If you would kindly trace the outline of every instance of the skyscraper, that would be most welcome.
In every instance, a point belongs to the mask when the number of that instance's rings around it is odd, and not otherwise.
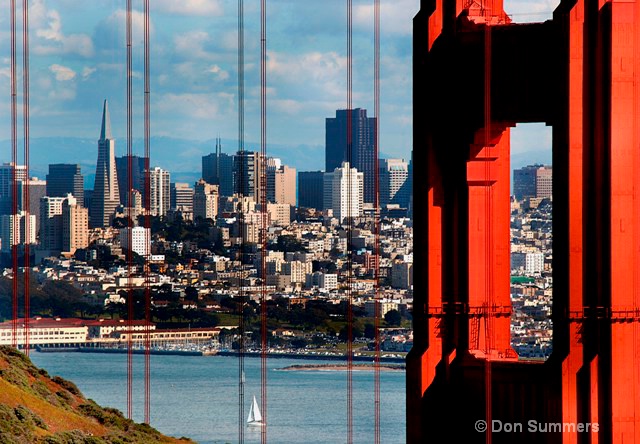
[[[215,219],[218,213],[219,187],[218,185],[211,185],[201,179],[195,184],[195,188],[193,200],[193,212],[194,218],[211,219]]]
[[[44,250],[61,252],[62,248],[62,208],[65,197],[54,197],[46,196],[41,198],[40,211],[40,248]]]
[[[46,176],[46,195],[52,197],[64,197],[69,193],[73,195],[81,205],[84,201],[84,179],[81,173],[81,167],[77,164],[50,164],[48,173]]]
[[[105,99],[104,103],[100,138],[98,142],[98,157],[96,167],[94,190],[91,202],[91,218],[90,222],[92,227],[104,227],[109,225],[112,217],[116,208],[120,203],[120,199],[117,176],[115,161],[115,142],[112,137],[110,120],[107,101]]]
[[[540,198],[547,197],[551,197],[552,193],[552,166],[534,165],[529,165],[513,171],[513,192],[517,200],[527,197],[536,197]]]
[[[155,216],[166,216],[170,206],[170,176],[169,172],[158,167],[154,167],[150,172],[150,185],[151,197],[150,206],[151,214]]]
[[[380,159],[379,166],[379,178],[380,206],[384,207],[389,204],[397,204],[403,208],[407,208],[409,204],[410,192],[408,180],[408,164],[402,159]]]
[[[234,167],[233,171],[234,185],[234,192],[246,196],[253,197],[256,203],[261,203],[261,193],[263,189],[261,185],[262,177],[260,168],[264,167],[261,153],[249,151],[239,151],[234,157]]]
[[[193,209],[194,189],[190,187],[188,183],[181,183],[170,183],[170,192],[171,196],[170,203],[171,209],[191,212]]]
[[[202,177],[207,183],[219,185],[220,196],[230,196],[234,194],[233,175],[234,156],[223,153],[220,139],[216,139],[216,143],[215,152],[202,157]]]
[[[318,210],[323,210],[323,184],[324,172],[320,171],[310,171],[306,172],[298,172],[298,207],[314,208]]]
[[[132,189],[140,192],[142,196],[144,196],[145,188],[145,178],[144,173],[147,163],[148,158],[133,155],[133,156],[127,155],[115,158],[120,200],[122,204],[128,205],[128,173],[129,157],[131,157]]]
[[[1,244],[0,251],[3,253],[11,253],[13,245],[36,244],[35,215],[29,215],[24,211],[20,211],[19,213],[11,215],[4,215],[0,216],[0,234]],[[29,219],[28,224],[28,231],[27,228],[27,218]]]
[[[62,207],[62,251],[65,252],[73,253],[78,249],[87,247],[89,243],[88,228],[89,217],[88,216],[88,210],[81,205],[79,200],[71,196],[67,196],[63,202]]]
[[[351,166],[364,174],[364,202],[373,203],[375,198],[375,161],[376,151],[375,147],[376,137],[376,118],[368,118],[366,109],[357,108],[350,110],[336,110],[336,118],[326,118],[325,172],[330,172],[341,167],[342,162],[349,161]],[[349,125],[349,114],[351,122],[351,146],[350,153],[347,147],[347,133]]]
[[[13,175],[14,163],[3,163],[0,167],[0,215],[7,215],[13,213]],[[23,181],[27,178],[26,171],[26,167],[23,165],[15,165],[15,173],[17,181]],[[22,199],[20,190],[18,188],[18,200],[17,205],[18,211],[22,204]]]
[[[337,168],[331,173],[325,173],[324,199],[327,207],[333,210],[333,216],[338,219],[341,223],[347,218],[353,218],[361,215],[363,208],[363,187],[364,181],[363,174],[350,166],[348,162],[343,162],[341,167]]]
[[[41,226],[40,233],[40,248],[49,252],[57,254],[64,252],[74,253],[77,248],[85,248],[88,244],[88,210],[82,206],[74,196],[70,193],[63,197],[52,197],[46,196],[41,198],[40,213]]]
[[[272,162],[273,158],[267,160],[267,201],[272,203],[287,204],[292,206],[296,206],[296,170],[286,165]]]

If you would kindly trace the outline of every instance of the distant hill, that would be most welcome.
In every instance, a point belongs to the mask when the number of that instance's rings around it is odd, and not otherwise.
[[[49,377],[47,372],[34,366],[25,354],[6,346],[0,346],[0,442],[4,444],[29,444],[84,443],[96,444],[135,443],[189,443],[194,442],[185,438],[178,439],[165,436],[146,424],[137,424],[123,416],[118,410],[101,407],[91,400],[86,399],[74,384],[59,377]]]

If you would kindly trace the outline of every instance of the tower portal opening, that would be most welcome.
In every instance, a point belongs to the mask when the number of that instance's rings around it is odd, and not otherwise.
[[[512,306],[511,327],[511,345],[521,359],[547,359],[552,351],[553,326],[551,316],[553,297],[553,271],[552,267],[553,247],[552,212],[553,204],[552,181],[552,145],[551,128],[539,123],[532,124],[518,124],[511,132],[511,169],[512,173],[510,217],[510,294]]]

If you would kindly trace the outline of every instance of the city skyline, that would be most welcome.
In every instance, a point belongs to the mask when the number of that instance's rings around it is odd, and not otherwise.
[[[84,155],[88,144],[95,140],[96,124],[92,111],[106,98],[111,105],[117,157],[125,154],[124,41],[124,11],[111,1],[99,0],[89,4],[70,0],[35,0],[30,8],[31,52],[31,170],[44,177],[48,163],[61,163],[65,152],[76,159],[86,173],[92,170],[91,159]],[[152,166],[168,167],[163,161],[172,150],[170,143],[162,143],[164,138],[176,138],[180,148],[172,164],[177,179],[186,179],[197,164],[198,158],[211,152],[216,136],[223,138],[223,152],[232,153],[237,149],[235,6],[214,0],[185,2],[181,12],[165,0],[153,3],[151,14],[151,104]],[[324,120],[346,105],[344,29],[344,10],[340,7],[321,8],[305,2],[278,2],[269,5],[269,20],[267,80],[269,88],[268,107],[268,149],[281,158],[284,151],[296,155],[289,163],[299,171],[319,169],[324,162]],[[411,148],[411,44],[412,20],[419,7],[419,0],[382,1],[380,154],[384,157],[409,159]],[[354,50],[361,55],[354,59],[354,107],[366,108],[373,115],[372,6],[365,2],[355,2]],[[259,123],[256,89],[258,85],[256,62],[258,56],[256,7],[246,7],[246,88],[245,149],[259,148]],[[142,109],[140,11],[134,10],[134,90],[134,154],[142,155]],[[506,9],[522,22],[549,18],[556,2],[526,0],[507,3]],[[1,15],[0,23],[0,88],[9,91],[9,25],[7,15]],[[10,127],[8,113],[0,113],[0,161],[9,161]],[[540,139],[540,130],[528,131],[521,149],[514,140],[514,150],[530,151],[536,148],[529,142]],[[0,108],[9,109],[9,94],[0,97]],[[297,14],[309,25],[302,27],[289,19]],[[41,138],[75,138],[79,140],[56,140],[54,144]],[[92,187],[92,174],[86,174],[87,186]],[[293,116],[299,123],[292,127],[288,123]],[[297,36],[295,45],[291,44],[291,35]],[[539,160],[528,158],[522,165]]]

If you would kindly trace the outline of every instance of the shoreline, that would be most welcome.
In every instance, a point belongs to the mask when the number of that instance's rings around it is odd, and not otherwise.
[[[316,365],[293,365],[277,369],[281,371],[346,371],[349,369],[348,365],[342,364],[320,364]],[[405,371],[407,367],[397,365],[381,364],[379,367],[380,371]],[[358,371],[371,371],[375,370],[375,366],[372,364],[356,364],[352,366],[351,370]]]

